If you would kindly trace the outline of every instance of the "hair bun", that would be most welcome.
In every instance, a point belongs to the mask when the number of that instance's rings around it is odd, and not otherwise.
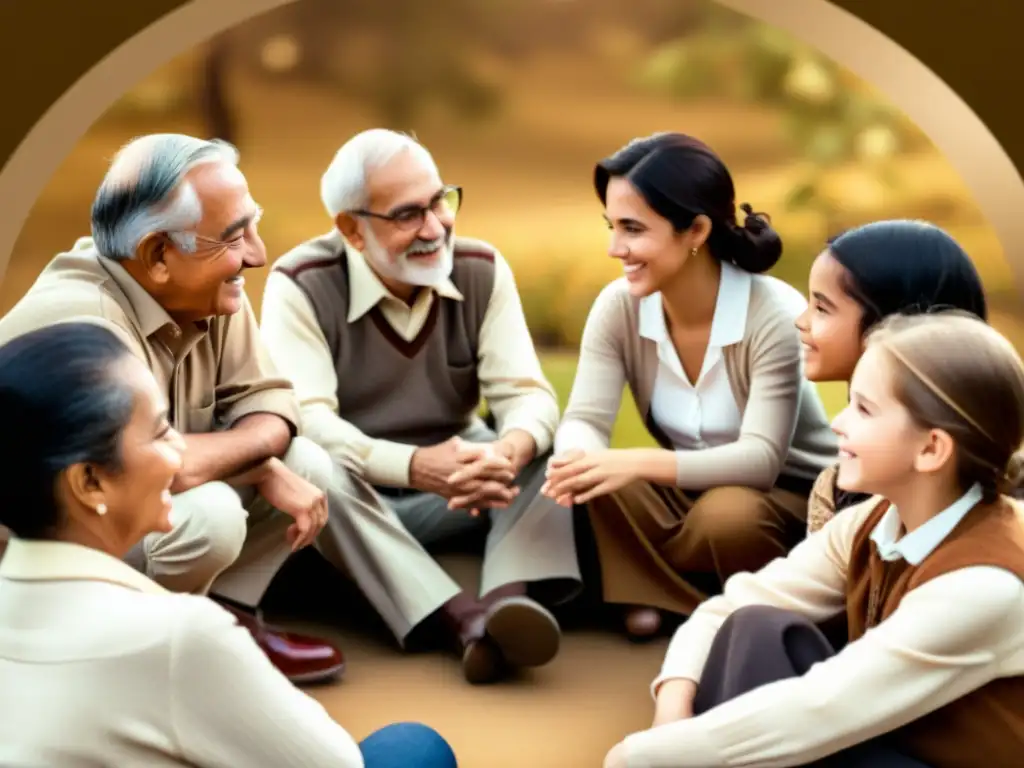
[[[1024,486],[1024,450],[1019,449],[1009,459],[1003,475],[1000,479],[999,490],[1003,495],[1020,496],[1021,491]]]
[[[769,215],[763,212],[755,212],[749,203],[742,203],[740,208],[746,215],[743,222],[743,229],[757,235],[771,227],[771,220]]]

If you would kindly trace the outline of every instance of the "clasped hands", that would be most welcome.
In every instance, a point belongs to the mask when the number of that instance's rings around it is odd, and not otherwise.
[[[545,483],[540,492],[565,507],[586,503],[595,498],[618,490],[639,477],[636,452],[611,449],[589,452],[578,449],[570,449],[554,456],[549,460]]]
[[[520,492],[514,483],[522,467],[518,466],[511,446],[500,439],[489,444],[466,441],[457,436],[437,445],[419,448],[414,452],[410,468],[410,485],[418,490],[438,495],[448,500],[449,509],[465,510],[475,517],[484,509],[505,509]]]

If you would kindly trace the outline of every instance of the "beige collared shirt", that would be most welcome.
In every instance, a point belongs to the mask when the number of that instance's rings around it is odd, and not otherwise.
[[[356,741],[315,701],[293,686],[272,664],[230,614],[206,598],[167,592],[120,560],[99,551],[68,543],[27,541],[14,538],[0,563],[0,764],[6,768],[53,766],[63,768],[184,768],[279,768],[291,766],[358,768],[364,764]]]
[[[833,657],[814,665],[805,675],[762,686],[695,717],[630,735],[625,740],[629,768],[778,768],[801,765],[882,734],[945,706],[994,680],[1024,675],[1024,583],[1011,572],[992,566],[970,566],[941,575],[908,592],[892,615]],[[739,573],[727,581],[723,594],[705,601],[674,634],[652,692],[669,679],[699,680],[717,632],[729,615],[747,605],[767,605],[799,613],[818,623],[845,611],[847,569],[856,535],[881,499],[875,497],[844,510],[785,557],[779,558],[756,573]],[[977,488],[908,536],[889,514],[876,525],[871,537],[885,559],[919,563],[938,547],[981,496]]]
[[[260,411],[279,415],[297,429],[300,419],[298,404],[290,382],[278,375],[262,344],[255,315],[244,295],[242,309],[234,315],[217,317],[185,327],[179,326],[121,265],[98,254],[90,238],[80,238],[69,252],[60,254],[50,262],[24,297],[0,321],[0,344],[28,332],[59,323],[79,321],[94,322],[115,332],[150,368],[163,390],[168,393],[173,426],[183,433],[202,433],[229,427],[243,417]]]
[[[285,275],[272,271],[268,278],[262,304],[261,333],[278,369],[290,376],[301,402],[303,433],[325,448],[337,462],[347,465],[376,485],[408,487],[409,467],[415,446],[373,438],[338,416],[336,365],[310,302],[297,285]],[[527,326],[512,271],[503,257],[495,252],[495,283],[480,332],[478,375],[482,394],[497,421],[499,437],[517,429],[527,431],[536,443],[538,455],[549,451],[560,414],[554,390],[545,378]],[[386,321],[404,341],[413,341],[419,334],[438,295],[458,302],[465,299],[449,278],[418,294],[411,306],[392,295],[357,251],[347,247],[350,288],[348,322],[355,322],[379,304]]]

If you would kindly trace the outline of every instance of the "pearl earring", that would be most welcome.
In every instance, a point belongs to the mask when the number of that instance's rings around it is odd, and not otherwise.
[[[691,251],[691,255],[692,257],[696,257],[698,252],[698,249],[697,248],[693,248]]]
[[[95,510],[97,515],[104,516],[107,512],[107,507],[104,503],[100,503]]]

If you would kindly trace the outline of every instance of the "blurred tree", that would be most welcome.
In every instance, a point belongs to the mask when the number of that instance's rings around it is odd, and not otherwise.
[[[827,181],[834,168],[855,160],[877,188],[890,188],[899,183],[891,160],[900,149],[924,140],[919,131],[857,78],[826,57],[777,30],[720,7],[705,4],[700,31],[660,45],[643,64],[638,77],[645,87],[683,99],[714,95],[770,105],[781,110],[790,139],[804,166],[803,179],[792,190],[788,200],[790,209],[814,210],[820,217],[825,236],[842,227],[843,203],[829,192]]]
[[[596,0],[441,0],[429,4],[413,0],[299,0],[254,20],[242,34],[247,40],[246,51],[258,52],[256,65],[264,72],[324,84],[365,98],[377,111],[386,125],[406,129],[428,105],[441,104],[467,119],[492,116],[501,104],[501,82],[487,63],[508,69],[539,50],[571,50],[585,46],[587,28],[632,29],[645,40],[662,41],[687,33],[702,15],[706,0]],[[287,38],[298,51],[288,66],[266,66],[266,48],[283,49]]]

